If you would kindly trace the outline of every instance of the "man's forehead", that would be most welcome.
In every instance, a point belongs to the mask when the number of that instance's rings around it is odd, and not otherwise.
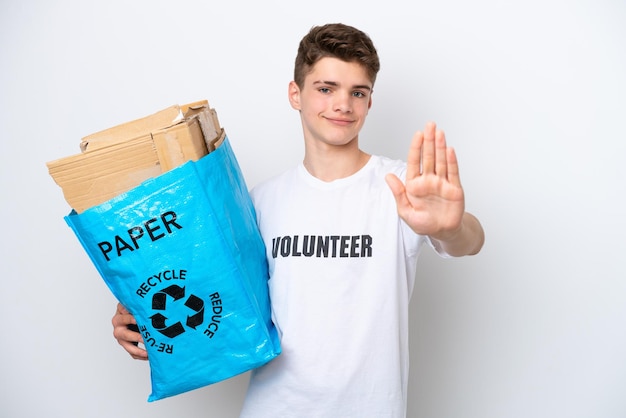
[[[366,69],[358,63],[354,62],[347,62],[336,58],[326,57],[319,60],[305,77],[305,80],[314,85],[323,84],[334,86],[367,89],[372,90],[372,83],[368,76]]]

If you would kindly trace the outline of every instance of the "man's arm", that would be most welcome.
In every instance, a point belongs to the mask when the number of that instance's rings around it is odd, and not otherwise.
[[[408,154],[406,179],[404,183],[395,175],[388,173],[386,180],[396,200],[399,216],[418,234],[427,235],[447,253],[452,256],[472,255],[479,252],[484,242],[484,231],[478,219],[465,211],[464,191],[461,185],[456,154],[453,148],[447,146],[444,133],[436,128],[435,123],[428,123],[424,132],[418,132],[414,135]]]
[[[478,219],[472,213],[464,212],[461,227],[456,233],[446,238],[437,239],[431,236],[431,239],[435,241],[435,245],[441,247],[445,253],[455,257],[477,254],[481,249],[484,243],[484,231]]]

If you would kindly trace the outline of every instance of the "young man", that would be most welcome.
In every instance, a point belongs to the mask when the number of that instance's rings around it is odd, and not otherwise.
[[[242,414],[246,417],[404,417],[406,412],[408,369],[408,305],[414,282],[417,256],[423,243],[429,243],[442,256],[461,256],[479,253],[485,235],[477,218],[466,212],[455,152],[447,146],[444,134],[431,122],[413,137],[406,163],[368,154],[359,148],[358,137],[372,103],[372,93],[379,66],[378,55],[369,37],[355,28],[341,24],[331,24],[314,28],[300,41],[293,80],[289,85],[288,94],[291,106],[300,113],[305,143],[304,161],[294,168],[256,187],[251,193],[266,248],[270,274],[269,287],[274,320],[281,336],[282,354],[271,362],[253,372]],[[119,305],[113,320],[115,338],[135,358],[146,358],[145,351],[133,345],[142,338],[125,327],[135,320]]]

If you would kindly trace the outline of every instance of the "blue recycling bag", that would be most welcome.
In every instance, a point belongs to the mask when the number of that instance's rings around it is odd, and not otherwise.
[[[153,401],[185,392],[223,380],[265,364],[281,353],[276,330],[272,322],[267,284],[268,276],[264,245],[257,227],[255,213],[241,172],[227,137],[216,150],[195,162],[189,162],[144,183],[124,194],[78,214],[74,211],[65,217],[112,293],[136,317],[149,357],[152,391],[147,401]]]

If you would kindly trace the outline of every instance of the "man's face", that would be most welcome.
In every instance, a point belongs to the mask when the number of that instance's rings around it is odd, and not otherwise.
[[[300,111],[304,130],[305,141],[309,143],[318,142],[333,146],[342,146],[350,143],[356,138],[364,123],[371,104],[372,84],[367,75],[365,69],[356,63],[343,61],[335,58],[326,57],[317,62],[310,73],[304,78],[304,85],[301,90],[293,81],[289,87],[289,99],[293,108]]]

